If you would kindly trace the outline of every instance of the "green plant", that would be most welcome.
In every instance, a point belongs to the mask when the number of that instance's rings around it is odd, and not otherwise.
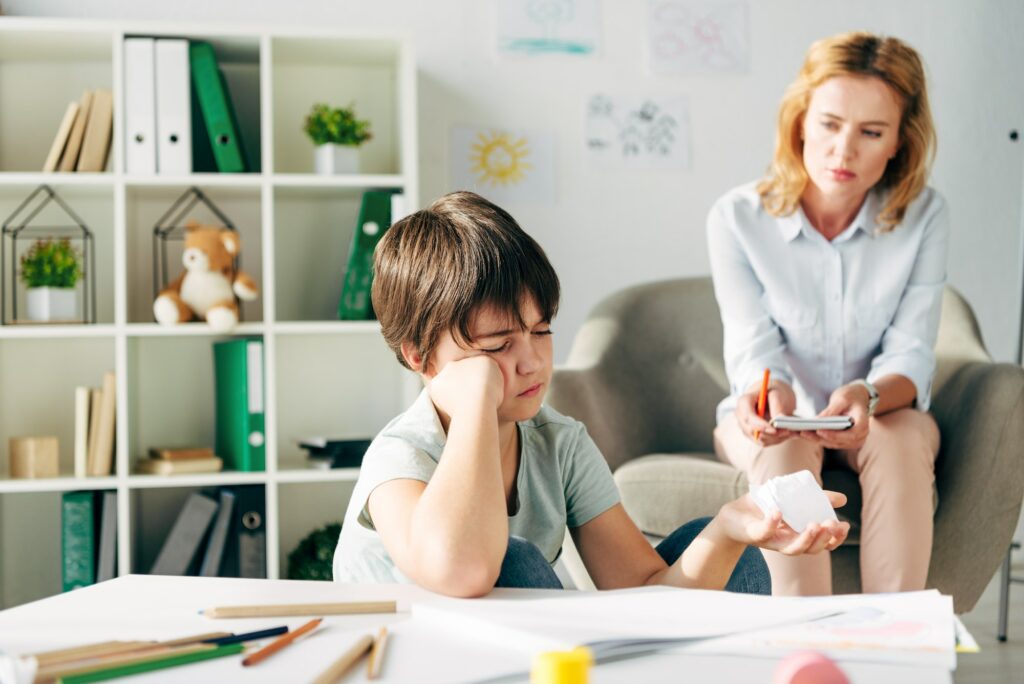
[[[289,553],[287,561],[287,579],[331,581],[333,577],[332,562],[341,529],[341,523],[331,523],[322,528],[315,530],[301,540],[295,549]]]
[[[37,240],[21,258],[21,279],[28,288],[45,287],[72,288],[83,275],[83,271],[80,253],[71,244],[69,238],[59,240],[45,239]]]
[[[314,105],[304,122],[303,130],[308,135],[315,145],[320,145],[330,143],[353,146],[357,146],[372,138],[369,121],[356,119],[353,103],[343,108],[333,108],[325,104],[319,103]]]

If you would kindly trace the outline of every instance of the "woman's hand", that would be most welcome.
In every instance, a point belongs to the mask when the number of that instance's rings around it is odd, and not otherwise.
[[[830,397],[829,403],[819,416],[850,416],[853,420],[853,426],[845,430],[823,430],[801,433],[802,437],[830,449],[858,449],[863,446],[869,432],[868,402],[870,398],[866,389],[860,385],[852,384],[838,387]]]
[[[796,405],[795,393],[788,384],[781,382],[772,382],[769,387],[765,417],[759,417],[757,411],[757,404],[760,388],[754,388],[738,397],[735,414],[741,430],[752,440],[769,447],[784,442],[795,434],[790,431],[777,429],[771,426],[769,422],[773,416],[792,415]]]
[[[810,524],[802,533],[798,533],[783,521],[779,511],[766,518],[749,493],[723,506],[717,517],[721,522],[725,534],[734,541],[767,549],[793,556],[834,550],[846,540],[850,527],[849,523],[830,520]],[[834,509],[845,505],[847,499],[842,493],[824,490]]]

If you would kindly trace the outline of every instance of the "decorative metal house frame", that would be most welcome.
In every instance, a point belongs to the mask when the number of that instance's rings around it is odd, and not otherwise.
[[[192,186],[182,194],[158,220],[153,229],[153,297],[156,298],[169,282],[168,250],[167,245],[168,241],[184,241],[186,228],[182,222],[197,204],[203,204],[220,220],[225,228],[236,231],[234,224],[198,187]],[[233,268],[238,271],[241,263],[240,256],[236,255],[233,260]],[[242,316],[241,306],[239,306],[239,321]]]
[[[96,280],[94,235],[85,223],[51,187],[43,183],[31,192],[4,222],[0,231],[0,282],[3,290],[9,293],[11,314],[8,319],[7,302],[8,296],[5,292],[0,298],[0,320],[5,325],[18,322],[18,299],[17,278],[19,253],[19,243],[26,240],[57,239],[67,239],[75,246],[79,246],[83,261],[83,286],[79,288],[83,323],[96,324]],[[55,202],[71,221],[72,225],[31,225],[33,221],[50,202]]]

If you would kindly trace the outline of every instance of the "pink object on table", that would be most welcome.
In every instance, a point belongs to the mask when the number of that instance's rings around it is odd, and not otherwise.
[[[819,653],[811,651],[795,652],[784,658],[776,669],[771,684],[850,684],[849,680],[845,674],[834,661]]]

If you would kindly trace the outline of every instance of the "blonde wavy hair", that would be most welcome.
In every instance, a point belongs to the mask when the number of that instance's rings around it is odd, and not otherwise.
[[[907,207],[925,188],[937,142],[927,95],[925,73],[921,59],[913,48],[896,38],[878,36],[867,32],[850,32],[819,40],[811,45],[797,79],[787,88],[779,109],[774,157],[767,176],[757,187],[765,209],[774,216],[788,215],[795,211],[809,179],[803,163],[802,127],[813,91],[828,79],[839,76],[877,77],[892,89],[902,105],[898,150],[876,187],[889,191],[886,202],[876,218],[879,232],[891,231],[902,221]]]

